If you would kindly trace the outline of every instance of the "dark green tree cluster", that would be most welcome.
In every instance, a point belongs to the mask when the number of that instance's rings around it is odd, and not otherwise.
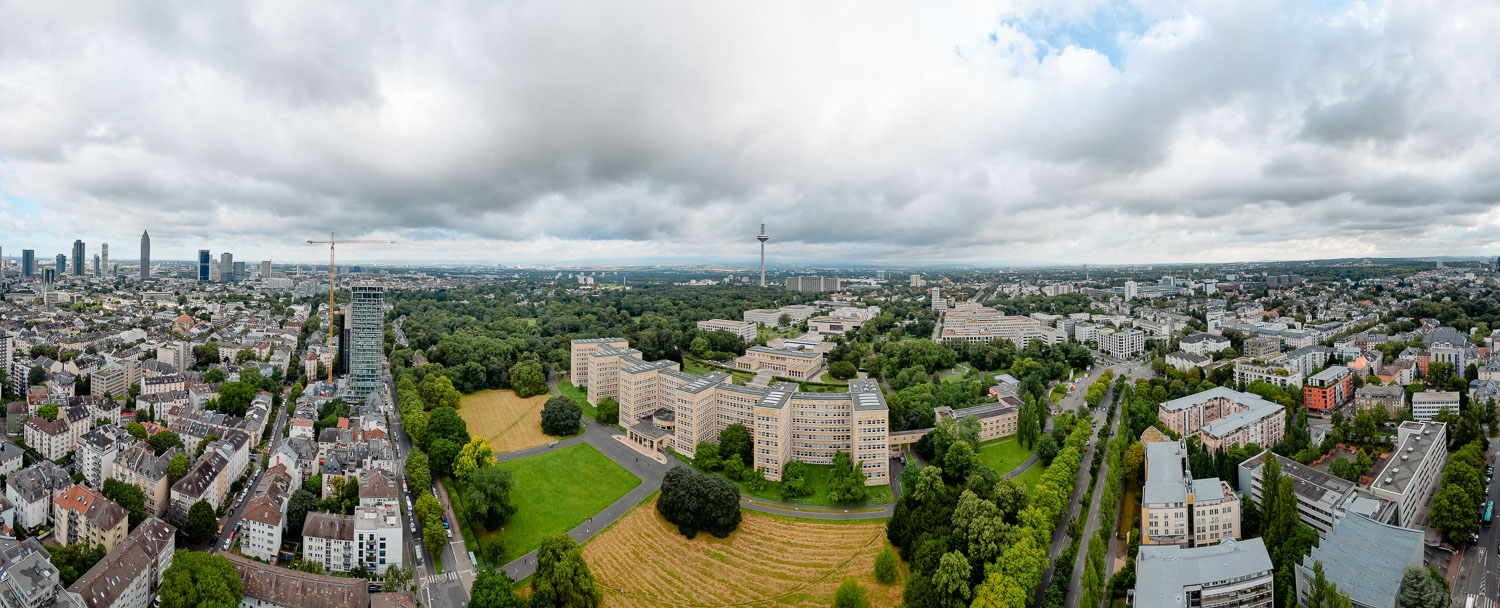
[[[198,545],[204,545],[212,541],[218,530],[218,520],[214,508],[205,500],[199,500],[190,507],[185,524],[182,530],[189,544]]]
[[[182,549],[174,553],[172,564],[163,574],[162,582],[158,591],[163,608],[233,608],[239,605],[243,598],[243,590],[241,578],[231,562],[221,555]]]
[[[595,608],[603,604],[603,596],[582,556],[580,546],[567,534],[558,534],[543,538],[536,560],[537,567],[532,578],[533,593],[529,604],[530,608]]]
[[[541,414],[541,428],[544,433],[553,436],[566,436],[578,433],[582,414],[581,409],[570,399],[563,397],[552,397],[544,404]]]
[[[736,485],[722,478],[704,474],[679,466],[669,471],[663,479],[660,496],[657,502],[657,509],[667,521],[677,525],[680,532],[689,538],[694,538],[699,530],[705,530],[717,537],[726,537],[737,528],[741,520],[739,501],[739,490]]]
[[[481,522],[487,529],[496,530],[508,522],[516,509],[511,500],[512,482],[512,472],[493,465],[491,460],[476,470],[465,486],[463,492],[464,505],[468,516]]]
[[[1282,473],[1279,462],[1276,458],[1267,458],[1262,473],[1262,495],[1258,510],[1261,536],[1269,552],[1274,570],[1275,592],[1278,606],[1292,606],[1296,600],[1295,570],[1303,555],[1307,554],[1319,539],[1315,530],[1300,521],[1297,509],[1295,481]]]
[[[426,430],[427,454],[433,478],[445,477],[452,475],[453,465],[463,445],[467,444],[470,440],[466,422],[451,407],[440,407],[431,412]]]
[[[980,464],[962,479],[935,465],[907,467],[903,472],[903,492],[887,525],[887,537],[910,564],[910,577],[904,589],[904,605],[913,608],[961,606],[991,606],[1020,608],[1029,604],[1049,563],[1047,552],[1051,536],[1066,511],[1068,498],[1079,474],[1080,455],[1092,429],[1086,424],[1075,424],[1064,442],[1064,446],[1030,494],[1015,480],[1001,478],[996,472]],[[951,443],[935,445],[943,461],[968,466],[967,441],[955,439]]]
[[[505,573],[486,568],[478,570],[470,594],[469,608],[528,608],[527,600],[517,593],[514,583]]]
[[[1404,571],[1397,597],[1396,608],[1444,608],[1450,605],[1451,601],[1446,579],[1433,568],[1413,566]]]
[[[829,484],[829,500],[836,504],[855,504],[864,502],[867,495],[866,483],[867,476],[863,473],[861,463],[853,462],[848,452],[836,451]]]
[[[619,424],[619,404],[614,398],[604,398],[596,405],[596,415],[598,422],[605,424]]]
[[[144,503],[144,494],[140,487],[111,478],[106,478],[103,485],[103,495],[127,510],[129,514],[128,526],[131,531],[148,516]]]
[[[1437,493],[1433,500],[1429,520],[1432,525],[1440,531],[1448,542],[1456,543],[1464,539],[1478,527],[1477,509],[1485,502],[1485,474],[1484,445],[1482,441],[1475,441],[1465,445],[1450,456]]]
[[[50,561],[58,569],[61,580],[64,586],[71,585],[105,556],[107,552],[103,545],[91,546],[82,542],[63,547],[49,547]]]

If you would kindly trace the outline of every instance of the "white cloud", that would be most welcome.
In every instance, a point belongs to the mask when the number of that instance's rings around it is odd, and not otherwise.
[[[185,257],[204,247],[246,258],[317,259],[301,241],[330,230],[387,235],[403,243],[386,251],[350,252],[351,258],[527,261],[677,257],[754,257],[757,220],[768,215],[774,253],[784,259],[1089,262],[1222,260],[1357,255],[1489,254],[1500,244],[1493,222],[1500,193],[1496,30],[1500,7],[1430,3],[1142,2],[1112,7],[1097,1],[925,6],[892,3],[608,4],[564,2],[196,3],[13,3],[0,8],[0,228],[0,247],[64,251],[73,238],[128,244],[149,228],[159,257]]]

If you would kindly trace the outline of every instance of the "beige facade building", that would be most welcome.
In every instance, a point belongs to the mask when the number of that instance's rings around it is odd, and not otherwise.
[[[726,331],[738,336],[747,343],[755,341],[757,333],[757,327],[754,323],[721,319],[711,319],[697,322],[696,326],[698,330],[707,332],[718,331]]]
[[[823,367],[823,355],[815,352],[779,349],[757,346],[748,348],[746,354],[736,358],[733,363],[737,369],[756,372],[768,371],[775,375],[789,378],[800,381],[808,381],[817,379]]]
[[[673,361],[645,362],[622,341],[608,342],[581,340],[573,341],[572,361],[575,383],[586,382],[590,403],[613,397],[620,405],[620,420],[631,440],[657,450],[671,449],[692,457],[700,441],[716,442],[720,431],[731,424],[743,424],[755,437],[754,463],[745,463],[763,470],[768,479],[779,480],[783,466],[792,459],[812,464],[830,464],[838,451],[849,452],[854,461],[860,462],[869,486],[889,483],[888,407],[875,380],[851,380],[848,393],[800,393],[796,384],[782,382],[763,389],[733,384],[729,373],[717,372],[702,376],[682,372]]]
[[[938,419],[949,419],[958,421],[970,416],[976,417],[980,424],[979,440],[982,442],[1016,434],[1018,424],[1018,412],[1023,403],[1020,399],[1012,395],[1007,395],[999,398],[997,402],[957,410],[944,406],[935,409],[935,414]]]
[[[53,519],[55,527],[54,539],[63,547],[83,542],[88,546],[104,545],[107,552],[125,540],[127,532],[128,513],[124,508],[95,491],[82,485],[74,485],[53,501]]]
[[[1170,544],[1188,547],[1214,545],[1225,539],[1238,539],[1240,535],[1240,503],[1238,495],[1228,483],[1219,479],[1193,479],[1186,456],[1187,452],[1185,442],[1156,442],[1146,444],[1146,477],[1142,489],[1142,521],[1145,529],[1141,544]]]
[[[168,471],[170,460],[181,451],[177,448],[171,448],[159,456],[154,455],[147,444],[140,442],[126,449],[116,460],[110,476],[117,480],[132,484],[143,490],[146,512],[157,517],[163,517],[167,512],[170,503]]]
[[[1284,408],[1253,394],[1219,387],[1209,390],[1159,404],[1159,420],[1169,428],[1180,435],[1198,435],[1205,448],[1212,450],[1250,443],[1261,445],[1273,445],[1280,442],[1284,435]]]

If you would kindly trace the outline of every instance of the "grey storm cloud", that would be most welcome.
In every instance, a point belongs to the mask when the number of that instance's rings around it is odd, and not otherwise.
[[[1089,0],[941,6],[883,3],[758,3],[390,2],[49,2],[0,5],[0,230],[6,247],[63,247],[74,238],[125,243],[148,228],[168,256],[208,247],[270,257],[314,257],[301,240],[327,231],[394,238],[402,244],[370,257],[533,262],[660,257],[751,258],[759,219],[767,216],[773,256],[788,259],[1087,262],[1170,261],[1389,254],[1485,254],[1500,248],[1500,41],[1500,6],[1413,1],[1332,4],[1285,1],[1149,2],[1111,9]],[[1143,15],[1145,25],[1107,32],[1103,51],[1073,33],[1113,23],[1124,12]]]

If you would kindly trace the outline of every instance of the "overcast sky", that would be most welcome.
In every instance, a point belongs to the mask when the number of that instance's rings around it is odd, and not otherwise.
[[[1500,5],[1492,2],[1159,1],[879,2],[258,2],[54,1],[0,3],[0,244],[9,257],[28,247],[48,258],[84,238],[90,255],[108,241],[115,259],[135,258],[140,231],[150,229],[156,259],[187,259],[199,248],[234,252],[239,259],[316,260],[323,254],[302,241],[327,235],[396,239],[399,246],[348,248],[342,258],[520,263],[657,259],[754,260],[759,218],[767,216],[770,260],[1093,263],[1221,261],[1388,255],[1500,255]]]

